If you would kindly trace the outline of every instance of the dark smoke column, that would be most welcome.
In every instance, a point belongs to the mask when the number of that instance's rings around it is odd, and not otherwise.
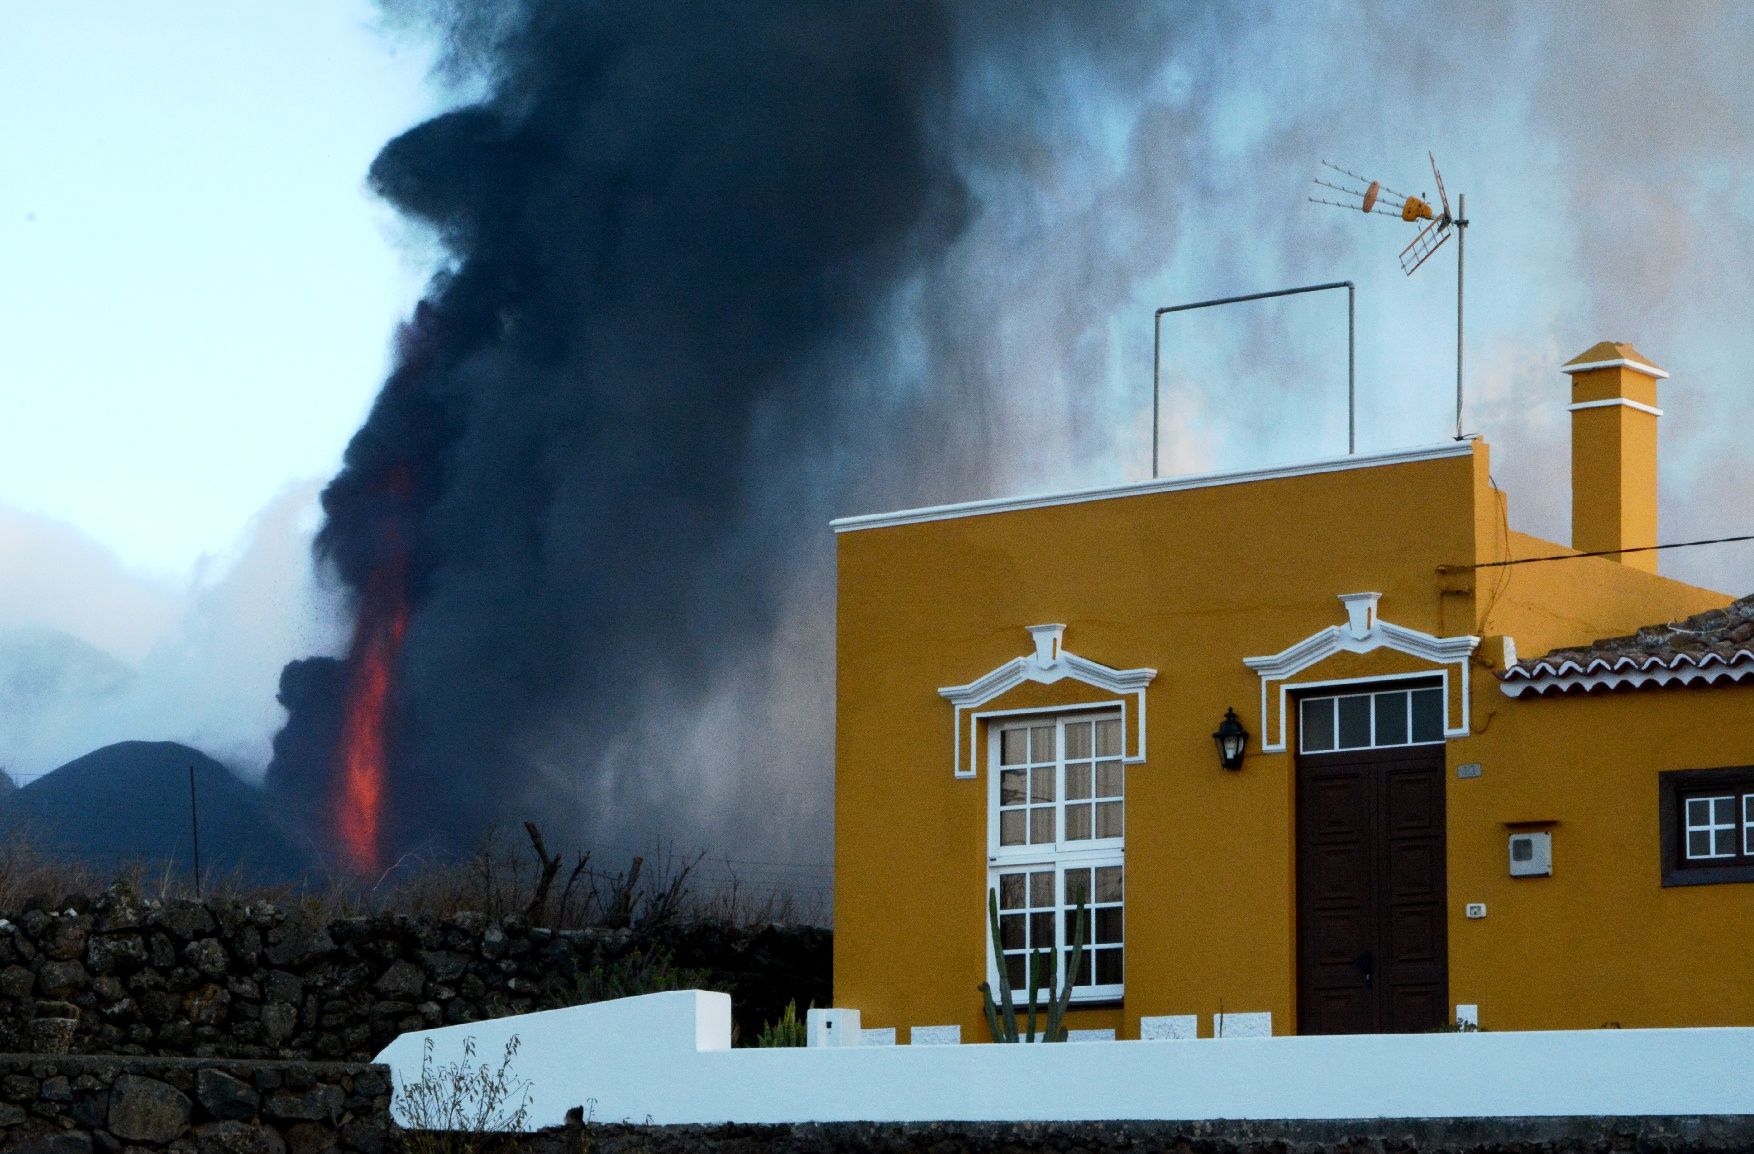
[[[483,103],[437,117],[389,143],[371,168],[372,185],[403,212],[437,229],[453,257],[402,334],[398,364],[326,492],[318,555],[352,594],[358,622],[347,659],[293,662],[281,680],[290,719],[277,740],[269,784],[319,818],[342,857],[363,872],[412,847],[464,848],[491,822],[533,817],[571,839],[667,835],[686,848],[700,839],[680,815],[697,805],[675,734],[724,665],[763,645],[800,548],[793,532],[749,510],[801,498],[819,483],[796,466],[835,444],[841,406],[826,355],[856,348],[895,289],[955,236],[964,198],[930,126],[950,87],[950,34],[937,7],[878,4],[591,4],[390,5],[452,31],[454,61],[482,68],[492,87]],[[734,790],[725,820],[759,840],[769,799]]]

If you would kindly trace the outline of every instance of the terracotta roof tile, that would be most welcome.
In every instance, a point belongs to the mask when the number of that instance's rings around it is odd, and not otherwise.
[[[1499,676],[1506,684],[1506,692],[1521,692],[1522,685],[1513,690],[1508,683],[1527,682],[1527,688],[1584,689],[1703,680],[1716,681],[1727,675],[1732,681],[1754,676],[1754,595],[1748,595],[1721,609],[1713,609],[1676,622],[1645,626],[1632,635],[1604,638],[1587,645],[1557,649],[1539,658],[1520,661],[1506,668]]]

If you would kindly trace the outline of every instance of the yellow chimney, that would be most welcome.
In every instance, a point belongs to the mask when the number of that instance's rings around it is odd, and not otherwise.
[[[1561,366],[1572,379],[1572,448],[1572,546],[1584,552],[1613,551],[1657,544],[1657,419],[1657,382],[1669,375],[1628,343],[1603,341]],[[1656,572],[1657,553],[1649,551],[1613,557],[1627,565]]]

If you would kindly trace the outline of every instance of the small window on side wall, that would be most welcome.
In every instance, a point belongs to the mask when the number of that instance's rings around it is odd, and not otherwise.
[[[1659,803],[1662,885],[1671,886],[1754,882],[1754,765],[1659,773]]]

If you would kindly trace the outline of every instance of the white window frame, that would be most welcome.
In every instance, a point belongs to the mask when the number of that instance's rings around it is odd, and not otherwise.
[[[1421,741],[1413,740],[1412,694],[1423,691],[1438,694],[1441,720],[1447,712],[1447,687],[1440,679],[1426,684],[1397,685],[1380,682],[1335,683],[1320,688],[1334,691],[1300,692],[1295,701],[1298,752],[1307,754],[1347,753],[1378,749],[1444,744],[1446,724],[1440,720],[1439,736]],[[1347,697],[1367,697],[1371,699],[1369,710],[1371,742],[1363,746],[1340,746],[1338,700]],[[1377,737],[1376,697],[1401,694],[1406,700],[1405,712],[1407,740],[1396,742],[1378,742]],[[1308,731],[1304,723],[1305,705],[1316,701],[1333,701],[1333,745],[1325,749],[1309,749],[1307,742]],[[1348,691],[1337,687],[1343,684],[1356,684],[1357,688]]]
[[[988,803],[988,887],[998,891],[1002,874],[1054,871],[1054,935],[1063,952],[1070,935],[1067,919],[1076,911],[1064,902],[1066,871],[1104,866],[1121,867],[1122,926],[1120,946],[1123,982],[1075,986],[1070,1000],[1072,1005],[1118,1001],[1124,996],[1126,877],[1124,854],[1127,795],[1124,710],[1087,704],[1044,709],[1010,711],[989,721],[987,729]],[[1067,840],[1065,834],[1066,780],[1065,727],[1068,722],[1115,720],[1122,725],[1122,756],[1115,759],[1122,765],[1122,836]],[[1000,844],[1001,743],[1003,731],[1049,724],[1055,728],[1055,839],[1051,842],[1006,846]],[[997,991],[998,974],[989,924],[986,931],[988,980]],[[1095,916],[1086,932],[1086,957],[1094,975],[1094,955],[1087,953],[1095,938]],[[1017,1005],[1027,1004],[1028,990],[1013,990]],[[1064,951],[1059,964],[1065,966]]]
[[[1746,822],[1748,798],[1754,795],[1732,793],[1697,795],[1682,799],[1682,845],[1684,858],[1689,861],[1713,861],[1732,860],[1738,857],[1733,839],[1729,851],[1724,853],[1716,852],[1718,832],[1739,833],[1745,842],[1748,835]],[[1691,836],[1694,832],[1706,832],[1712,852],[1701,854],[1692,853]],[[1694,803],[1706,803],[1708,812],[1705,821],[1696,823],[1693,819]],[[1728,821],[1718,822],[1716,816],[1717,803],[1727,803]],[[1737,814],[1738,807],[1743,810],[1742,816]]]

